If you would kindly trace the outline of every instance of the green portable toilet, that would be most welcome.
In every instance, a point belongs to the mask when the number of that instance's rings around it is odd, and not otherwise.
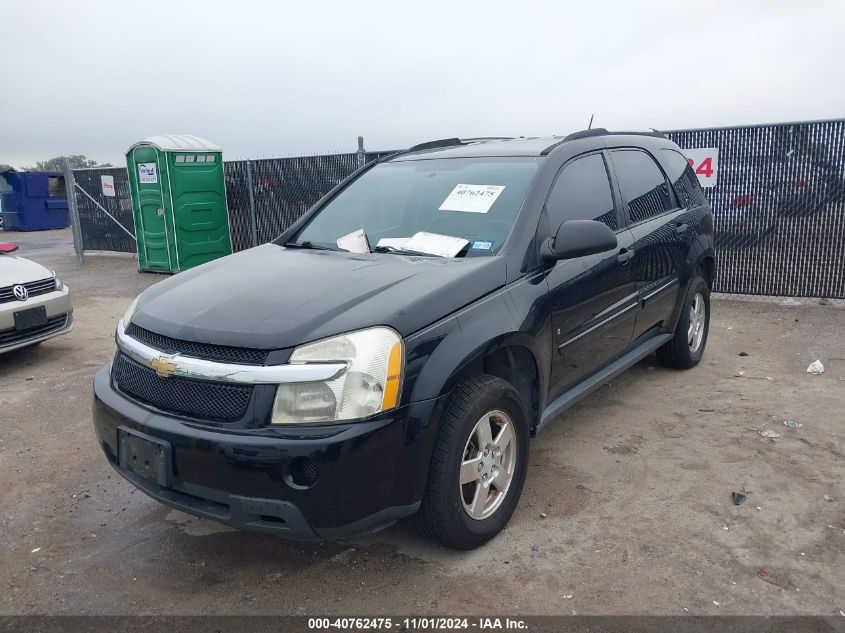
[[[136,233],[139,271],[178,272],[229,254],[232,249],[226,198],[221,148],[204,139],[190,135],[155,135],[132,145],[126,155]]]

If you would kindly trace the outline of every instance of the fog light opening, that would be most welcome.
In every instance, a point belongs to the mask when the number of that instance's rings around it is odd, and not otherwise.
[[[292,487],[299,489],[306,489],[312,487],[316,482],[319,476],[319,466],[314,460],[308,457],[297,457],[292,460],[289,466],[285,479],[286,483]]]

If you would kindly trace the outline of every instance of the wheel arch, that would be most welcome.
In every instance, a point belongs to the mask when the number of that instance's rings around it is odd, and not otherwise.
[[[667,327],[669,331],[674,330],[679,319],[687,288],[694,278],[699,274],[703,277],[711,291],[716,274],[716,265],[715,252],[712,237],[702,235],[693,241],[688,252],[686,261],[680,275],[680,282],[681,290],[678,294],[677,301]]]
[[[712,254],[708,253],[703,255],[699,261],[698,266],[701,271],[702,276],[707,284],[708,288],[712,290],[716,272],[716,267],[715,256]]]
[[[447,395],[462,381],[471,376],[482,374],[487,374],[501,378],[515,387],[525,405],[530,429],[534,429],[539,420],[539,415],[542,408],[542,385],[544,379],[537,356],[530,343],[522,333],[514,333],[507,335],[501,335],[480,345],[460,360],[439,388],[439,395]]]

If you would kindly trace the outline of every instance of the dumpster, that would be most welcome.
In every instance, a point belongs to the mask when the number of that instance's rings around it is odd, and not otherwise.
[[[221,148],[204,139],[190,135],[155,135],[132,145],[126,155],[136,233],[139,271],[179,272],[229,254],[232,250],[230,230],[226,199]]]
[[[68,206],[64,175],[59,172],[21,172],[10,170],[0,174],[0,213],[2,213],[2,225],[5,231],[30,231],[65,228],[69,226]]]

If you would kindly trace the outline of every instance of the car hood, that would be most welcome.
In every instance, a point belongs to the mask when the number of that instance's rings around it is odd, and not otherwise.
[[[33,261],[12,255],[5,254],[0,256],[0,287],[4,287],[16,284],[21,284],[44,279],[49,279],[53,274],[51,270]]]
[[[407,336],[502,286],[506,277],[506,261],[496,256],[461,259],[404,256],[395,254],[354,254],[345,252],[291,249],[272,244],[266,244],[178,274],[151,287],[142,294],[132,322],[140,327],[174,338],[205,343],[265,349],[278,349],[295,346],[325,337],[376,325],[388,325]]]

